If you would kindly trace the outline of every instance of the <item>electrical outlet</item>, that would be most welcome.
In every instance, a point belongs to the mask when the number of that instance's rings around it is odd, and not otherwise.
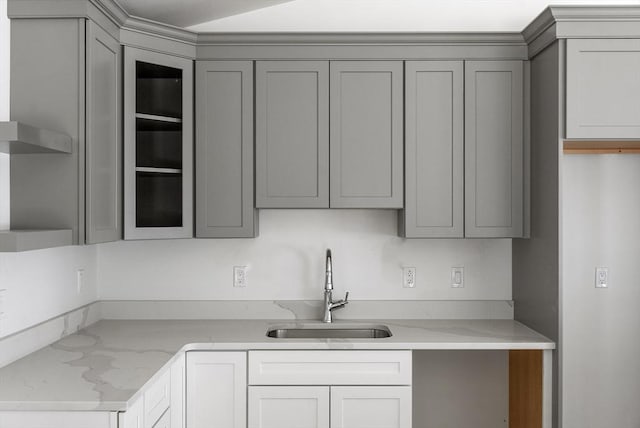
[[[84,269],[77,269],[76,273],[77,285],[77,294],[81,294],[83,290],[84,286],[84,276],[85,272]]]
[[[597,288],[608,288],[608,268],[604,267],[597,267],[596,269],[595,286]]]
[[[403,267],[403,287],[406,288],[415,288],[416,282],[416,268],[414,267]]]
[[[462,267],[453,267],[451,270],[451,287],[454,288],[464,288],[464,268]]]
[[[234,266],[233,271],[233,287],[247,287],[247,266]]]

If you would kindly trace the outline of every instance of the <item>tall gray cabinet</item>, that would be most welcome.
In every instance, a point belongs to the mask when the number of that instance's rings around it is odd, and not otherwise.
[[[249,61],[198,61],[196,65],[196,138],[195,153],[196,165],[196,237],[219,237],[223,238],[244,237],[255,237],[257,233],[257,212],[254,207],[253,80],[253,63]]]
[[[120,57],[117,28],[112,25],[99,26],[93,20],[73,18],[22,19],[11,17],[11,119],[34,126],[63,133],[72,138],[72,154],[11,155],[11,229],[68,229],[72,231],[71,243],[78,244],[102,242],[121,239],[121,194],[120,171],[121,155],[120,110],[121,106]]]

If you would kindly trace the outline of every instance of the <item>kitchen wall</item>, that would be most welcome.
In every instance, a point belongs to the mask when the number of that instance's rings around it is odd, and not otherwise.
[[[143,299],[285,300],[321,300],[324,277],[324,249],[332,248],[334,261],[334,284],[337,294],[349,290],[353,300],[391,299],[396,300],[426,299],[447,300],[511,300],[511,240],[504,239],[450,240],[408,240],[397,237],[397,218],[395,210],[260,210],[260,236],[254,239],[216,240],[129,241],[99,245],[99,294],[102,299]],[[248,287],[233,288],[233,266],[248,266]],[[465,288],[450,288],[451,267],[465,267]],[[402,266],[416,267],[416,287],[412,289],[402,287]]]
[[[563,380],[562,387],[564,427],[632,427],[639,420],[640,374],[640,342],[637,337],[640,330],[640,221],[640,155],[564,155],[562,176],[563,188],[562,214],[564,218],[562,234],[563,258],[561,300],[565,302],[561,316],[563,336],[562,360]],[[609,268],[609,288],[595,289],[595,270],[597,266]]]
[[[97,249],[91,246],[86,247],[69,247],[19,253],[0,253],[0,338],[2,338],[96,300],[97,296],[96,266],[97,262]],[[0,120],[9,120],[9,21],[6,16],[7,0],[0,0]],[[0,154],[0,230],[9,228],[9,155]],[[84,279],[82,287],[78,290],[76,278],[78,268],[84,270]]]

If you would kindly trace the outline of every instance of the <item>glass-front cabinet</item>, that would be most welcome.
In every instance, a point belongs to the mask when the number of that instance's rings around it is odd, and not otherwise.
[[[125,136],[125,239],[186,238],[193,236],[193,64],[191,60],[133,48],[125,47],[125,115],[124,120]]]

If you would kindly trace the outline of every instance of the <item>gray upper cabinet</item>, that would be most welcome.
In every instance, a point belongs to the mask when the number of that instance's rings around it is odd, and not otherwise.
[[[524,98],[523,71],[523,61],[466,61],[465,66],[465,237],[523,237],[523,179],[524,151],[523,114]]]
[[[94,23],[88,20],[87,25],[86,71],[86,243],[112,242],[122,238],[122,173],[121,92],[121,48],[120,43]]]
[[[73,238],[65,243],[79,244],[112,241],[122,238],[121,135],[121,46],[115,37],[119,33],[111,26],[108,32],[93,21],[86,19],[11,19],[11,118],[29,125],[65,134],[71,138],[70,154],[11,155],[11,229],[16,231],[49,229],[70,231]],[[45,235],[41,242],[34,242],[31,249],[57,245]]]
[[[256,69],[256,207],[261,208],[325,208],[329,206],[328,175],[329,147],[328,132],[329,61],[257,61]]]
[[[640,39],[571,39],[567,41],[566,78],[566,139],[640,139],[640,63]]]
[[[330,207],[335,208],[402,208],[403,204],[403,65],[401,61],[333,61],[331,65],[330,90]]]
[[[253,63],[249,61],[201,61],[196,63],[196,144],[195,148],[196,168],[196,237],[222,238],[245,237],[254,237],[257,233],[257,220],[253,194],[254,185],[253,138]]]
[[[125,239],[193,238],[193,61],[179,57],[133,48],[126,46],[124,72],[124,170],[125,198],[124,215]]]
[[[464,142],[463,138],[464,124],[464,70],[462,61],[410,61],[405,63],[405,209],[399,214],[400,226],[400,235],[409,238],[460,238],[464,236]]]

